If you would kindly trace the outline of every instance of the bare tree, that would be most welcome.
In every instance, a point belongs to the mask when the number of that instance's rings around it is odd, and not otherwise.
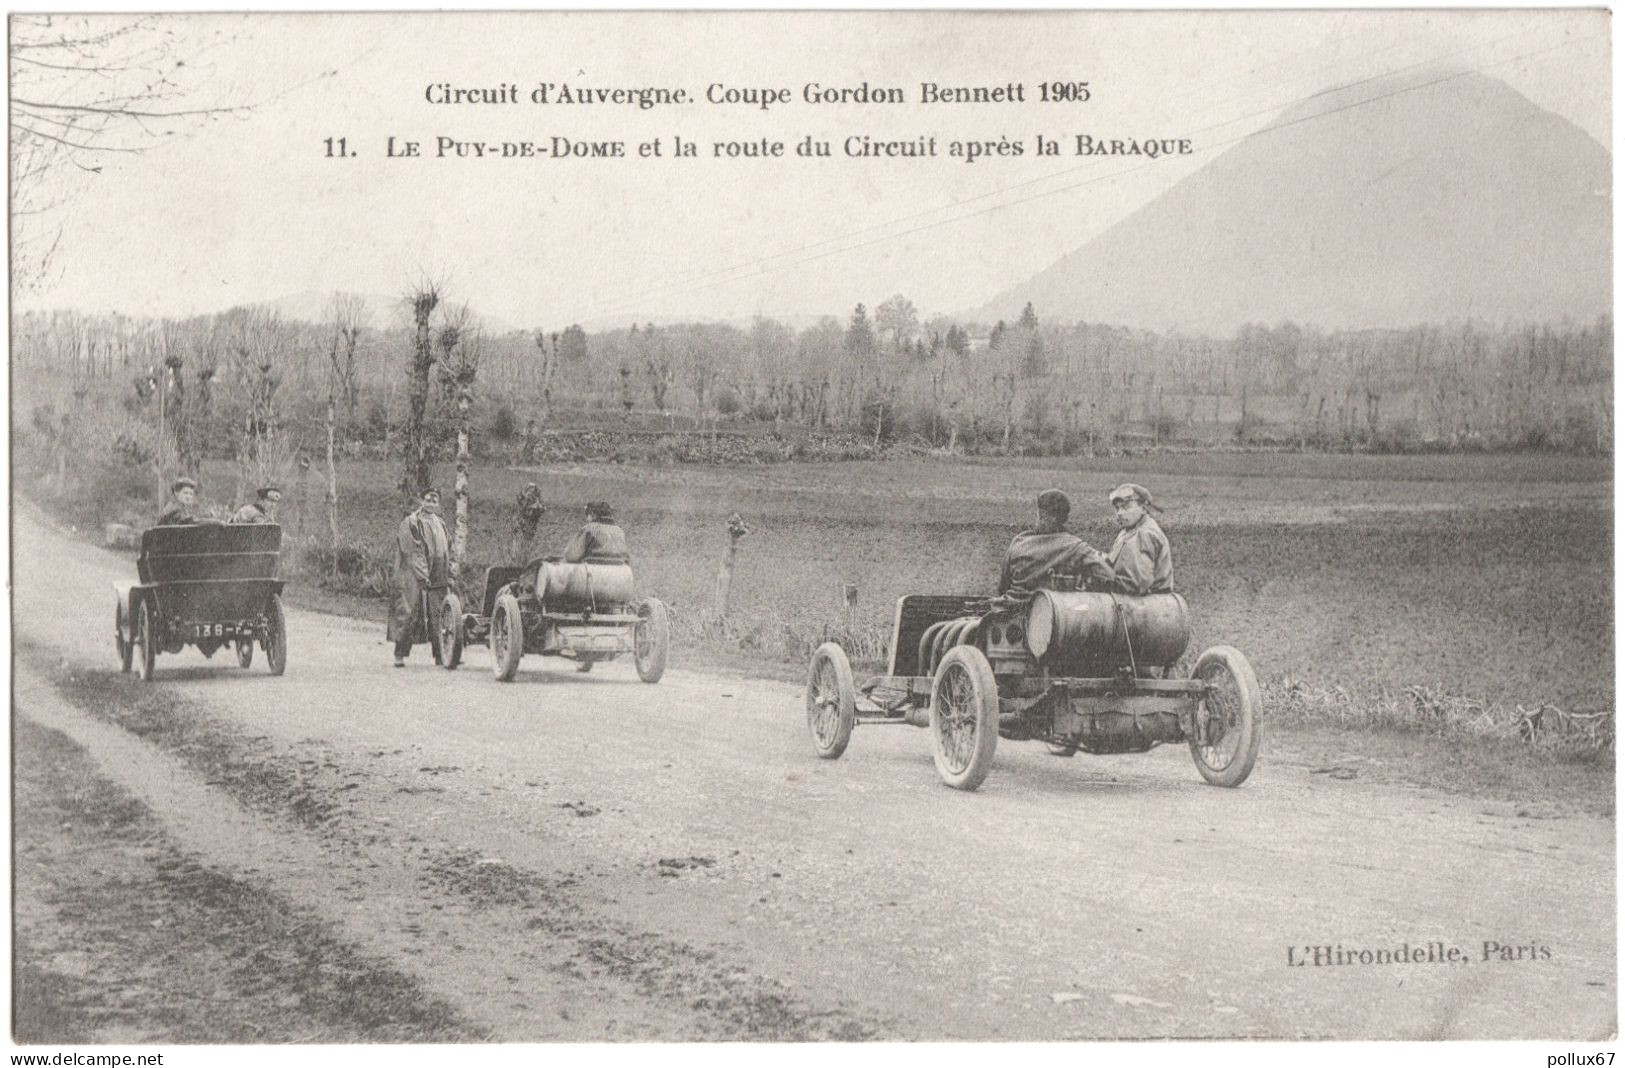
[[[533,337],[539,355],[543,405],[543,420],[551,423],[553,381],[558,368],[560,356],[560,335],[556,332],[550,335],[538,330]]]
[[[277,369],[277,357],[292,345],[288,329],[278,312],[266,307],[238,307],[225,314],[226,344],[238,381],[247,393],[247,410],[240,433],[238,456],[236,498],[241,499],[246,482],[258,485],[283,481],[291,472],[294,451],[278,435],[278,388],[282,381]]]
[[[335,446],[338,402],[341,395],[349,402],[346,429],[353,416],[356,388],[354,354],[360,337],[365,311],[363,299],[353,295],[335,295],[330,306],[332,329],[328,350],[328,380],[326,414],[326,456],[328,483],[326,493],[330,545],[333,551],[333,574],[337,573],[340,542]]]
[[[893,351],[900,350],[919,330],[918,312],[914,304],[900,293],[885,301],[876,308],[874,317],[875,325],[882,334],[890,334]]]
[[[727,540],[723,557],[716,577],[714,607],[718,619],[726,619],[730,611],[731,593],[738,543],[740,539],[750,532],[740,513],[735,512],[728,518],[726,526]]]
[[[206,19],[179,20],[160,16],[21,14],[9,18],[10,134],[14,283],[25,289],[39,286],[49,274],[62,231],[62,207],[99,177],[110,160],[142,152],[210,121],[248,112],[253,104],[222,104],[202,87],[209,67],[190,60],[225,41],[228,35]]]
[[[438,337],[440,350],[439,367],[443,382],[453,398],[457,432],[456,463],[454,486],[454,524],[450,549],[450,574],[454,583],[458,578],[466,550],[469,524],[468,476],[471,453],[471,425],[474,383],[485,344],[482,332],[472,324],[468,307],[465,303],[449,316]]]
[[[415,499],[428,488],[431,476],[426,422],[430,373],[435,364],[432,329],[433,316],[442,299],[439,284],[427,279],[419,282],[406,299],[413,323],[413,341],[408,364],[408,410],[404,433],[405,463],[399,486],[403,498]]]

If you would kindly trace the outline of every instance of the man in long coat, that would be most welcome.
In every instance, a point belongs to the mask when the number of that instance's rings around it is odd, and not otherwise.
[[[394,644],[395,667],[402,667],[413,645],[428,640],[428,628],[436,626],[434,614],[449,582],[449,535],[439,513],[440,499],[438,491],[431,488],[423,494],[418,508],[404,518],[397,532],[397,557],[394,576],[394,593],[387,636]]]

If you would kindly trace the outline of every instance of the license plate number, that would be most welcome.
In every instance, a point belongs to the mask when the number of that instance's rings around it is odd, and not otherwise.
[[[213,623],[215,624],[192,624],[192,638],[198,639],[229,636],[235,633],[236,627],[230,624]]]

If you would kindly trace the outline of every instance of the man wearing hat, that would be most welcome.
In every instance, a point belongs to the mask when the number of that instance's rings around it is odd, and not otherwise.
[[[1126,593],[1141,594],[1171,591],[1171,552],[1168,539],[1150,512],[1159,511],[1145,487],[1128,482],[1111,491],[1109,499],[1115,511],[1119,532],[1108,557],[1118,587]]]
[[[439,515],[440,495],[431,487],[423,492],[417,508],[402,520],[397,532],[397,557],[394,575],[394,592],[387,636],[394,644],[394,665],[402,668],[414,644],[428,640],[427,628],[435,626],[440,597],[449,583],[449,538],[444,522]]]
[[[244,505],[233,514],[229,522],[233,524],[267,524],[276,522],[276,515],[282,495],[280,488],[268,484],[257,491],[257,500]]]
[[[592,501],[586,507],[587,521],[570,542],[563,555],[564,562],[628,563],[630,558],[627,538],[622,528],[615,524],[611,506],[605,501]]]
[[[1105,556],[1064,528],[1070,513],[1070,499],[1059,490],[1051,489],[1039,494],[1037,501],[1037,520],[1035,528],[1018,534],[1008,548],[999,583],[998,593],[1009,601],[1027,601],[1039,590],[1049,587],[1051,574],[1076,574],[1100,582],[1111,582],[1114,573]]]
[[[192,524],[197,522],[194,512],[196,498],[197,484],[192,478],[180,477],[175,480],[171,487],[171,504],[158,519],[158,525],[175,525]]]

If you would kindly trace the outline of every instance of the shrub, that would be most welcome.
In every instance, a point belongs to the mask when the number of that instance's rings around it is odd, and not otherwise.
[[[490,432],[493,438],[499,441],[506,442],[513,438],[517,430],[517,423],[515,414],[510,405],[504,403],[498,409],[493,419]]]

